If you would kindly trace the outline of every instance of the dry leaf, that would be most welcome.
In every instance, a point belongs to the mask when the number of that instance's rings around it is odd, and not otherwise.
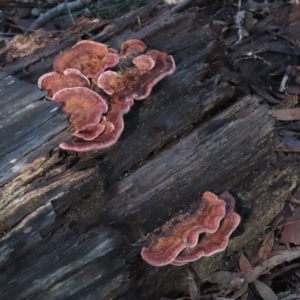
[[[206,280],[206,281],[217,284],[224,285],[228,285],[234,278],[239,277],[238,274],[239,273],[224,271],[218,271],[209,275],[209,276]]]
[[[279,251],[273,256],[269,259],[263,262],[252,270],[241,276],[238,274],[236,274],[236,277],[231,278],[227,287],[227,292],[233,291],[239,289],[234,295],[238,293],[239,297],[247,290],[247,286],[246,288],[244,286],[249,284],[256,280],[261,275],[269,271],[276,266],[284,262],[288,262],[299,257],[300,257],[300,247],[295,247],[292,249]],[[222,278],[222,274],[219,272],[215,272],[214,275],[216,283],[219,276],[220,277],[219,281],[227,282]],[[233,277],[234,273],[228,272],[223,272],[223,276],[227,276],[227,273],[232,275]],[[246,289],[245,291],[243,293],[243,289]]]
[[[241,297],[248,289],[248,285],[247,283],[245,284],[237,291],[231,296],[231,299],[235,299]]]
[[[243,254],[242,254],[239,260],[239,266],[241,273],[245,274],[253,270],[253,268],[247,257]]]
[[[278,120],[283,121],[287,121],[300,120],[300,108],[293,108],[289,109],[270,110],[268,114],[274,117]]]
[[[200,300],[200,295],[198,287],[194,277],[192,273],[189,271],[188,279],[189,291],[190,299],[193,300]]]
[[[258,255],[258,260],[263,260],[263,261],[267,259],[272,250],[274,242],[274,231],[270,231],[265,237],[263,242],[259,250]]]
[[[245,274],[244,278],[248,283],[252,282],[257,279],[260,275],[270,270],[276,266],[284,262],[287,262],[297,258],[300,257],[300,247],[295,247],[295,248],[288,250],[278,251],[278,253],[254,268],[253,271],[249,272],[250,273]]]
[[[279,145],[278,145],[277,149],[278,151],[289,152],[300,152],[300,141],[294,137],[293,136],[285,135],[284,135],[282,139],[282,143]]]
[[[286,92],[290,94],[294,94],[296,95],[300,94],[300,86],[298,85],[290,85],[285,89],[285,93]]]
[[[300,210],[298,207],[293,213],[291,217],[287,218],[285,225],[283,226],[283,230],[281,234],[280,243],[292,243],[296,245],[300,245],[300,233],[299,235],[300,229]]]
[[[274,292],[273,292],[271,288],[264,283],[258,280],[255,280],[254,283],[257,290],[261,297],[265,300],[278,300],[278,298]]]

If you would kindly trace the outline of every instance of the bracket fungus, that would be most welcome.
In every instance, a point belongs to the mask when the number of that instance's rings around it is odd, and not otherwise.
[[[141,100],[147,98],[150,94],[153,87],[161,80],[165,77],[175,72],[175,63],[172,56],[166,54],[166,53],[155,50],[150,50],[145,54],[138,56],[133,59],[133,66],[129,67],[124,70],[120,69],[119,71],[115,72],[109,70],[102,73],[98,78],[98,86],[109,95],[112,95],[119,98],[119,100],[127,101],[134,100]]]
[[[175,72],[175,64],[173,58],[165,53],[155,50],[151,50],[145,53],[147,47],[142,41],[134,39],[123,42],[120,52],[103,44],[87,40],[79,42],[71,48],[59,54],[53,64],[55,72],[48,73],[40,77],[38,84],[40,88],[48,91],[47,98],[63,104],[62,112],[70,115],[69,121],[75,129],[73,140],[64,142],[59,145],[63,149],[81,152],[106,149],[116,143],[124,129],[124,115],[128,113],[133,104],[133,100],[142,100],[149,96],[151,90],[156,83],[168,75]],[[102,90],[107,94],[104,100],[100,94],[104,94]],[[96,83],[101,89],[97,88]]]
[[[162,228],[162,234],[159,236],[153,236],[148,246],[142,248],[141,255],[144,260],[151,265],[159,267],[169,264],[180,266],[193,261],[197,260],[203,256],[209,256],[222,251],[226,248],[231,234],[236,228],[240,221],[240,217],[237,213],[232,212],[227,216],[225,207],[226,203],[211,192],[205,192],[195,211],[191,214],[180,215],[165,224]]]
[[[38,83],[39,88],[48,91],[46,98],[51,99],[56,92],[62,89],[72,87],[89,87],[90,83],[87,77],[82,74],[81,73],[81,72],[76,69],[75,69],[70,68],[65,70],[61,73],[53,72],[47,73],[43,75],[39,78]]]
[[[92,140],[82,139],[77,139],[71,142],[65,142],[60,145],[61,149],[70,150],[78,152],[83,152],[95,150],[101,150],[110,147],[116,143],[124,129],[124,121],[123,116],[128,113],[134,101],[128,102],[121,102],[117,101],[119,102],[112,103],[110,108],[107,113],[104,121],[103,122],[105,129],[102,133]]]
[[[145,44],[140,40],[136,39],[132,39],[124,42],[121,46],[121,48],[120,55],[124,57],[135,56],[136,56],[144,52],[145,52],[146,48],[147,48]]]
[[[119,62],[119,55],[108,50],[107,46],[104,44],[88,40],[84,40],[79,42],[71,48],[65,51],[58,55],[53,64],[54,70],[59,73],[61,73],[65,70],[69,68],[74,68],[78,70],[87,77],[91,78],[95,78],[99,76],[105,69],[110,68],[116,66]]]
[[[223,251],[227,247],[231,233],[235,230],[238,225],[240,221],[240,216],[234,212],[227,217],[223,219],[219,229],[214,233],[211,234],[207,233],[199,243],[194,247],[187,248],[178,256],[175,259],[172,263],[174,265],[183,265],[193,261],[197,260],[203,256],[210,256],[216,253]]]
[[[57,92],[53,95],[53,101],[63,103],[62,112],[70,115],[70,123],[74,126],[76,130],[75,134],[97,125],[100,121],[103,113],[107,113],[108,107],[104,99],[100,95],[89,89],[84,87],[74,87],[72,88],[66,88],[61,90]]]

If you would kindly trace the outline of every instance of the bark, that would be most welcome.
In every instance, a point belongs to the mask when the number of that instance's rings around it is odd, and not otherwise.
[[[277,101],[273,73],[296,61],[300,51],[291,46],[291,41],[299,39],[299,6],[286,5],[272,10],[268,16],[258,21],[248,38],[237,45],[238,36],[235,28],[223,24],[216,13],[225,9],[222,2],[209,3],[200,10],[192,8],[174,14],[157,0],[146,6],[112,22],[82,19],[72,28],[61,34],[43,33],[44,43],[36,43],[41,31],[34,33],[28,42],[28,53],[22,53],[12,46],[1,52],[2,71],[0,75],[1,110],[0,115],[0,194],[0,216],[2,237],[0,241],[1,299],[156,299],[163,295],[176,295],[185,290],[187,282],[186,267],[153,268],[141,261],[139,251],[146,241],[144,237],[155,230],[171,217],[187,209],[207,190],[219,193],[229,188],[237,198],[237,210],[243,220],[225,253],[191,264],[201,278],[224,266],[229,257],[236,263],[234,252],[258,243],[258,231],[270,223],[282,207],[292,185],[293,178],[297,172],[296,165],[279,160],[275,151],[274,121],[268,114],[268,102]],[[66,116],[60,113],[58,105],[44,99],[45,93],[40,91],[36,84],[38,77],[51,70],[54,57],[62,50],[69,48],[80,39],[88,37],[117,48],[127,38],[140,38],[150,47],[173,55],[177,65],[176,73],[160,82],[147,100],[135,104],[125,119],[125,130],[119,142],[107,151],[83,154],[68,153],[56,147],[71,135]],[[232,8],[232,19],[236,11]]]

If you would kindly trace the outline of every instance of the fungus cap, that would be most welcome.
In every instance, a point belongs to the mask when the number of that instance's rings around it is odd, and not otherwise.
[[[159,267],[164,266],[173,262],[180,252],[185,249],[186,246],[183,240],[177,237],[161,237],[154,243],[148,247],[143,247],[141,253],[142,258],[149,264],[153,266]]]
[[[211,234],[206,233],[203,238],[196,246],[191,248],[186,248],[182,253],[181,252],[171,264],[178,265],[182,265],[187,263],[192,262],[197,260],[203,256],[210,256],[216,253],[223,251],[227,247],[229,240],[229,238],[233,231],[236,229],[240,222],[240,216],[234,212],[228,216],[223,220],[221,225],[219,229],[215,233]]]
[[[226,203],[216,195],[210,192],[205,192],[197,208],[190,214],[181,214],[165,224],[162,228],[162,235],[152,237],[149,246],[142,248],[141,255],[144,260],[151,265],[156,266],[162,266],[168,264],[172,264],[176,266],[180,266],[193,261],[197,260],[203,256],[209,256],[222,251],[226,248],[231,234],[236,228],[240,221],[240,216],[234,212],[229,213],[225,218],[226,210]],[[220,194],[223,197],[229,197],[230,193],[228,192]],[[200,242],[198,237],[201,236]]]
[[[151,70],[155,66],[155,62],[151,56],[147,55],[141,55],[139,56],[138,56],[133,59],[133,63],[138,69],[143,70]]]
[[[221,200],[214,194],[210,192],[205,192],[202,196],[199,206],[195,213],[191,215],[185,216],[183,221],[174,226],[173,232],[172,234],[176,236],[186,240],[187,247],[193,247],[198,243],[199,234],[204,233],[212,233],[216,232],[219,227],[220,221],[224,218],[226,210],[225,209],[225,201]]]
[[[42,75],[38,80],[38,84],[39,88],[48,91],[46,98],[51,99],[56,92],[65,88],[76,87],[89,87],[90,83],[87,77],[86,77],[79,71],[75,69],[70,68],[63,71],[63,73],[52,72]]]
[[[105,128],[105,124],[102,124],[105,122],[100,122],[99,124],[89,127],[84,130],[78,131],[77,129],[73,135],[84,140],[89,141],[93,140],[97,137],[102,133],[104,132]]]
[[[109,51],[106,45],[101,43],[96,42],[87,40],[79,42],[71,48],[59,54],[55,60],[53,64],[54,70],[59,73],[61,73],[65,70],[69,68],[74,68],[78,70],[87,77],[94,78],[98,77],[105,69],[116,66],[119,62],[119,56],[111,50]]]
[[[109,110],[106,115],[106,120],[102,123],[105,125],[105,129],[99,136],[94,139],[90,141],[79,139],[73,140],[75,141],[61,143],[59,146],[63,149],[68,150],[79,152],[85,152],[89,151],[102,150],[108,148],[112,146],[117,142],[123,131],[124,127],[124,120],[123,118],[124,114],[128,113],[133,102],[126,102],[116,101],[111,103],[111,106]]]
[[[99,123],[103,113],[107,113],[108,107],[104,99],[98,94],[87,88],[83,87],[74,87],[72,88],[66,88],[61,90],[57,92],[53,95],[53,102],[59,102],[63,104],[62,111],[64,113],[70,115],[69,121],[75,128],[77,132],[83,131],[90,127],[95,126]]]
[[[128,56],[136,56],[140,54],[144,53],[147,48],[145,44],[140,40],[136,39],[132,39],[125,41],[121,46],[121,50],[120,55],[123,56],[127,57]]]
[[[213,233],[217,231],[219,225],[225,214],[225,202],[221,200],[214,194],[210,192],[205,192],[203,195],[198,208],[193,214],[186,214],[166,223],[162,229],[162,235],[154,238],[153,239],[148,247],[143,247],[141,254],[143,259],[153,266],[161,266],[172,263],[183,249],[197,246],[199,234],[204,233]],[[181,245],[178,241],[182,241]],[[172,251],[167,250],[172,248]]]
[[[107,94],[112,95],[122,101],[141,100],[147,98],[150,94],[153,87],[156,84],[165,77],[175,72],[176,67],[173,58],[165,53],[154,50],[152,50],[143,55],[139,60],[139,56],[135,58],[136,65],[117,72],[107,71],[103,72],[98,78],[97,83],[100,88],[104,90]]]

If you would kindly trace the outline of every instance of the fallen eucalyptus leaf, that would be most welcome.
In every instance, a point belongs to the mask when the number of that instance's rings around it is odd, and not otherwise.
[[[237,277],[238,277],[238,273],[234,272],[224,271],[218,271],[209,275],[209,277],[205,280],[211,283],[223,285],[228,285],[231,281]]]
[[[237,291],[231,296],[231,299],[235,299],[241,297],[245,292],[246,294],[246,292],[248,288],[248,284],[247,283],[245,284]]]
[[[243,254],[242,254],[239,260],[239,265],[241,273],[245,274],[252,271],[253,269],[253,268],[247,257]]]
[[[188,279],[189,291],[190,299],[193,300],[200,300],[200,294],[198,286],[192,273],[189,270],[188,275]]]
[[[271,288],[264,283],[258,280],[255,280],[254,283],[257,290],[261,297],[265,300],[278,300],[278,298],[274,292],[273,292]]]
[[[270,110],[268,114],[274,117],[278,120],[281,121],[287,121],[300,120],[300,108],[293,108],[289,109]]]
[[[261,246],[258,253],[258,260],[262,260],[262,261],[266,260],[269,256],[272,250],[274,242],[274,231],[269,231],[271,232],[267,233]]]

